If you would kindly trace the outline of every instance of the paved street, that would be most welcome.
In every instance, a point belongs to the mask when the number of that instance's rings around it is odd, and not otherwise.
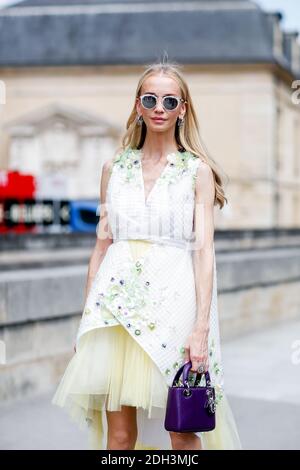
[[[300,364],[293,364],[291,359],[293,342],[300,339],[300,320],[278,325],[222,344],[226,388],[229,401],[236,419],[244,449],[300,449]],[[0,409],[0,449],[87,449],[87,434],[76,427],[65,412],[50,403],[51,393],[28,400],[2,405]]]

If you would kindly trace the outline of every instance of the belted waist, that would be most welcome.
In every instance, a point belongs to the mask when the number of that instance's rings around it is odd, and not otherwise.
[[[140,241],[138,240],[145,241],[155,244],[159,244],[166,245],[179,248],[186,250],[188,250],[190,244],[191,243],[180,240],[176,240],[159,238],[158,239],[147,237],[144,238],[140,237],[139,238],[135,237],[129,238],[131,237],[123,237],[125,238],[120,237],[116,237],[113,241],[114,243],[122,241],[135,240]]]

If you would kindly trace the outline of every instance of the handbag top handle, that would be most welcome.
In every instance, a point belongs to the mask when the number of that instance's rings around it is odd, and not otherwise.
[[[188,361],[187,363],[183,364],[177,372],[174,378],[172,386],[175,386],[176,382],[180,379],[181,374],[183,370],[183,382],[185,386],[187,382],[188,384],[188,375],[190,370],[192,366],[192,362]],[[205,374],[206,386],[211,386],[211,381],[209,371],[206,371]],[[203,373],[197,372],[195,383],[198,382],[199,384]]]

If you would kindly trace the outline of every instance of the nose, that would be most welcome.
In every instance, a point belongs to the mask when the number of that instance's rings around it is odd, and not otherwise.
[[[162,99],[160,98],[158,98],[156,103],[155,110],[158,111],[163,112],[164,110],[162,102]]]

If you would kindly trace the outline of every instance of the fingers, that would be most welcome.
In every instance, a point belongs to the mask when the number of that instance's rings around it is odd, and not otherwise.
[[[195,361],[193,362],[192,360],[192,364],[191,371],[195,372],[199,372],[204,373],[208,371],[208,364],[204,362]],[[201,372],[199,369],[201,366]]]
[[[190,349],[188,345],[184,347],[185,351],[184,359],[184,363],[186,363],[190,361]]]
[[[209,366],[208,361],[208,354],[204,353],[201,355],[192,355],[191,353],[191,360],[192,364],[191,371],[195,372],[199,372],[198,369],[202,366],[203,370],[202,368],[203,372],[209,371],[208,370]]]
[[[191,347],[190,348],[190,343],[187,343],[184,348],[185,349],[184,362],[185,363],[191,361],[192,365],[190,370],[193,372],[198,372],[198,368],[203,365],[203,372],[207,372],[209,369],[208,351],[207,347],[202,347],[201,345],[199,350],[199,345],[195,346],[192,341]]]
[[[194,372],[199,372],[199,370],[198,370],[201,365],[203,365],[203,363],[197,362],[192,362],[192,366],[190,370]],[[204,368],[201,373],[204,373],[208,371],[208,367],[206,364],[203,366]]]

